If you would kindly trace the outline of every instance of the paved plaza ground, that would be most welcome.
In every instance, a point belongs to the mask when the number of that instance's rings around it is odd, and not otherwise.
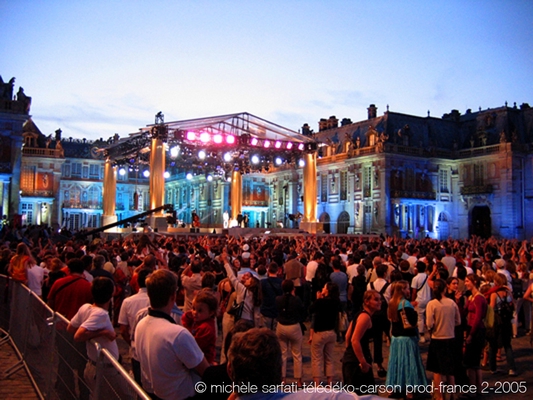
[[[533,399],[533,349],[529,341],[530,337],[524,335],[522,331],[520,336],[512,341],[518,376],[510,377],[505,373],[493,375],[487,370],[483,370],[483,376],[485,393],[480,397],[487,400],[494,399],[506,399],[511,397],[515,399]],[[37,395],[30,381],[23,368],[13,375],[0,381],[0,399],[38,399]],[[8,368],[17,362],[16,353],[8,342],[0,347],[0,375]],[[304,360],[303,364],[304,372],[304,382],[309,385],[312,381],[310,348],[307,342],[309,332],[307,330],[303,350]],[[345,344],[335,344],[335,373],[334,382],[342,382],[341,365],[341,358],[345,348]],[[131,367],[126,343],[119,337],[118,342],[123,359],[123,363],[127,370]],[[421,352],[424,363],[426,359],[428,344],[421,344]],[[290,377],[292,373],[292,363],[289,359],[287,384],[294,382]],[[376,383],[385,385],[385,378],[379,378],[376,373]],[[505,361],[498,363],[499,370],[506,371]],[[388,355],[388,347],[384,344],[384,355],[386,360]],[[432,373],[427,373],[429,379]]]

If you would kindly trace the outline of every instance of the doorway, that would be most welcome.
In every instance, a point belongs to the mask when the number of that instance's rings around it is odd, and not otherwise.
[[[470,214],[469,228],[469,232],[470,236],[475,235],[485,239],[491,237],[491,214],[489,206],[474,206]]]

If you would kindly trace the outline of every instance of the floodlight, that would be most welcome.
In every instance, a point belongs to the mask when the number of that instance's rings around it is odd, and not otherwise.
[[[208,143],[211,139],[211,137],[209,133],[204,132],[200,134],[200,141],[204,143]]]
[[[120,177],[121,176],[123,176],[127,173],[126,172],[125,168],[121,167],[118,172],[119,172]]]
[[[179,152],[179,146],[175,146],[170,149],[170,154],[171,158],[176,158],[178,156]]]
[[[144,170],[143,172],[143,176],[146,178],[148,178],[150,175],[150,171],[148,170]]]
[[[164,178],[167,179],[170,177],[170,172],[166,171],[164,173]]]
[[[206,156],[206,152],[204,150],[200,150],[198,153],[198,158],[201,160],[205,159]]]
[[[258,164],[260,160],[258,155],[253,155],[251,158],[251,162],[254,164]]]
[[[280,165],[283,163],[283,159],[280,157],[276,157],[275,162],[275,164],[279,166]]]
[[[193,141],[196,140],[196,133],[191,131],[189,131],[186,136],[187,140]]]
[[[235,142],[235,136],[231,135],[227,135],[229,136],[226,136],[226,142],[229,144],[234,144]]]
[[[187,173],[186,178],[186,179],[191,180],[192,180],[193,177],[192,173]]]
[[[224,154],[223,158],[225,162],[230,162],[232,158],[232,154],[228,152]]]
[[[213,136],[213,139],[214,143],[218,144],[222,143],[223,139],[222,135],[218,134],[217,134]]]

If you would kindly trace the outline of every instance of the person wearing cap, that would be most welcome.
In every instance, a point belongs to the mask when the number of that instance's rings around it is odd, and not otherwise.
[[[248,244],[244,244],[242,248],[243,252],[242,251],[241,257],[244,259],[248,259],[250,256],[250,251],[249,253],[250,248]]]

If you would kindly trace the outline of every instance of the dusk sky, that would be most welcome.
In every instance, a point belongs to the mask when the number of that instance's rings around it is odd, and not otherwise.
[[[32,99],[31,113],[34,121],[46,136],[61,127],[64,137],[96,139],[109,137],[116,133],[123,137],[153,122],[156,112],[163,111],[166,122],[232,113],[247,112],[296,131],[306,122],[316,131],[319,119],[333,115],[358,121],[366,118],[368,105],[375,102],[379,116],[387,110],[422,116],[430,114],[438,118],[456,108],[462,113],[469,109],[476,110],[523,103],[533,104],[533,0],[439,1],[346,1],[334,0],[204,1],[58,1],[0,0],[0,74],[5,81],[16,76],[15,93],[20,85]]]

